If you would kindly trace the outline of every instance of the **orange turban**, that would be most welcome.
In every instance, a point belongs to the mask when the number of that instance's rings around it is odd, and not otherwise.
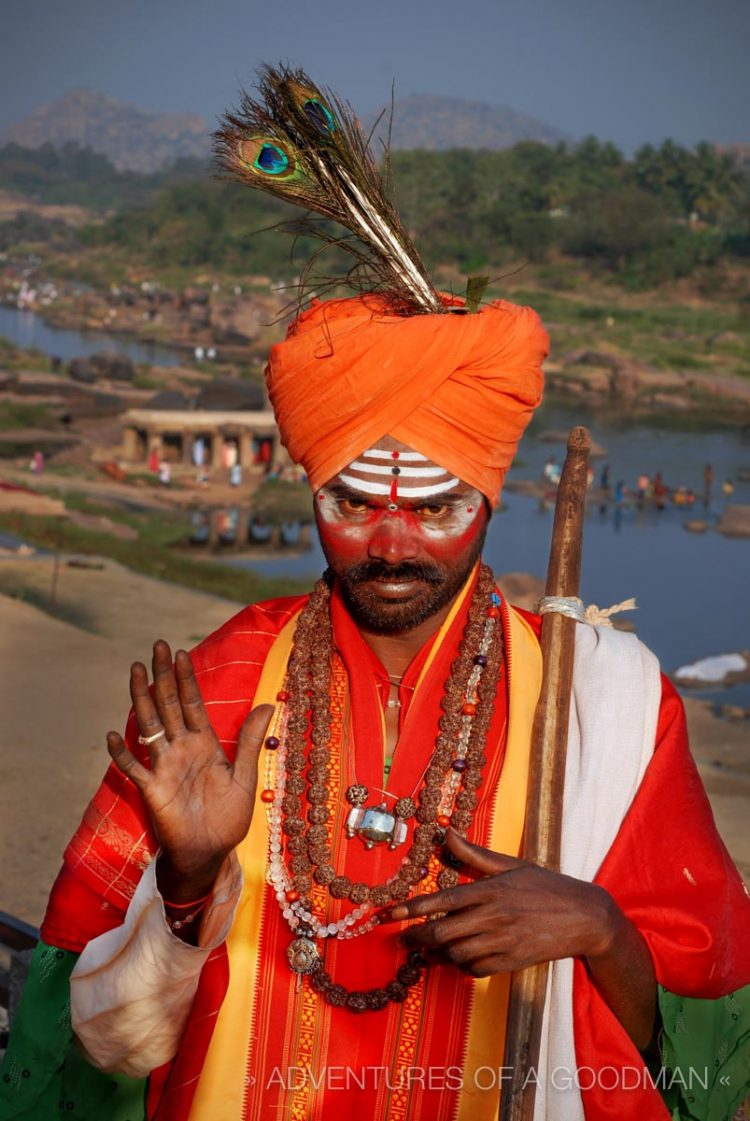
[[[338,300],[316,301],[291,324],[286,340],[272,347],[266,374],[269,393],[284,444],[293,460],[303,465],[314,491],[387,434],[431,459],[483,493],[494,506],[520,438],[540,400],[543,381],[541,365],[548,352],[548,337],[535,311],[500,299],[469,314],[429,314],[406,316],[394,314],[383,297],[368,295]],[[446,296],[446,302],[459,306],[462,302]]]

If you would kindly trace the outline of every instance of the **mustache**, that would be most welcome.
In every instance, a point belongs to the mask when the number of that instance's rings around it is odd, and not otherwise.
[[[351,586],[374,581],[403,582],[415,580],[434,585],[441,585],[444,581],[444,576],[439,569],[433,566],[408,562],[396,565],[391,565],[381,561],[374,560],[361,562],[350,567],[344,575],[345,582]]]

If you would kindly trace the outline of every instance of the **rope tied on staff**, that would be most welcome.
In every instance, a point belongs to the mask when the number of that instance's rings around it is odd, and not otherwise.
[[[608,608],[601,608],[594,604],[586,606],[578,596],[552,596],[542,596],[536,607],[537,614],[557,613],[573,619],[578,622],[593,625],[598,625],[613,628],[611,616],[624,612],[638,609],[635,598],[630,598]]]

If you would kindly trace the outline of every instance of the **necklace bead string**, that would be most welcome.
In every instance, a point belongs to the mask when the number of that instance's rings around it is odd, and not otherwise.
[[[480,569],[459,648],[444,689],[438,736],[416,800],[398,798],[394,812],[416,818],[411,844],[397,873],[381,884],[371,885],[337,874],[333,864],[329,825],[334,794],[330,789],[331,686],[334,645],[330,613],[330,576],[318,581],[298,620],[284,688],[279,694],[272,732],[266,739],[265,787],[260,797],[267,806],[269,826],[269,859],[267,876],[286,921],[297,937],[288,950],[291,967],[299,973],[309,973],[311,986],[329,1002],[355,1012],[383,1008],[390,1002],[404,1000],[409,988],[418,982],[427,963],[420,955],[412,955],[389,985],[364,992],[348,992],[325,972],[315,939],[351,939],[370,932],[380,921],[371,911],[407,899],[416,885],[427,876],[431,856],[442,844],[449,825],[465,836],[471,824],[486,762],[485,745],[493,715],[504,650],[499,603],[491,570],[483,565]],[[352,901],[355,909],[334,923],[325,924],[313,914],[312,891],[313,880],[334,898]],[[439,889],[459,883],[458,870],[444,866],[436,877]],[[367,788],[357,784],[347,789],[347,799],[357,807],[369,797]]]

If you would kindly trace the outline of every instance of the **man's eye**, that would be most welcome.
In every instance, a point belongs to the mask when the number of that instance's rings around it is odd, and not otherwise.
[[[446,514],[449,508],[446,504],[427,504],[418,508],[419,515],[423,518],[429,520],[440,518]]]
[[[359,500],[349,499],[341,499],[339,502],[339,508],[346,514],[361,514],[366,512],[369,508],[367,502]]]

